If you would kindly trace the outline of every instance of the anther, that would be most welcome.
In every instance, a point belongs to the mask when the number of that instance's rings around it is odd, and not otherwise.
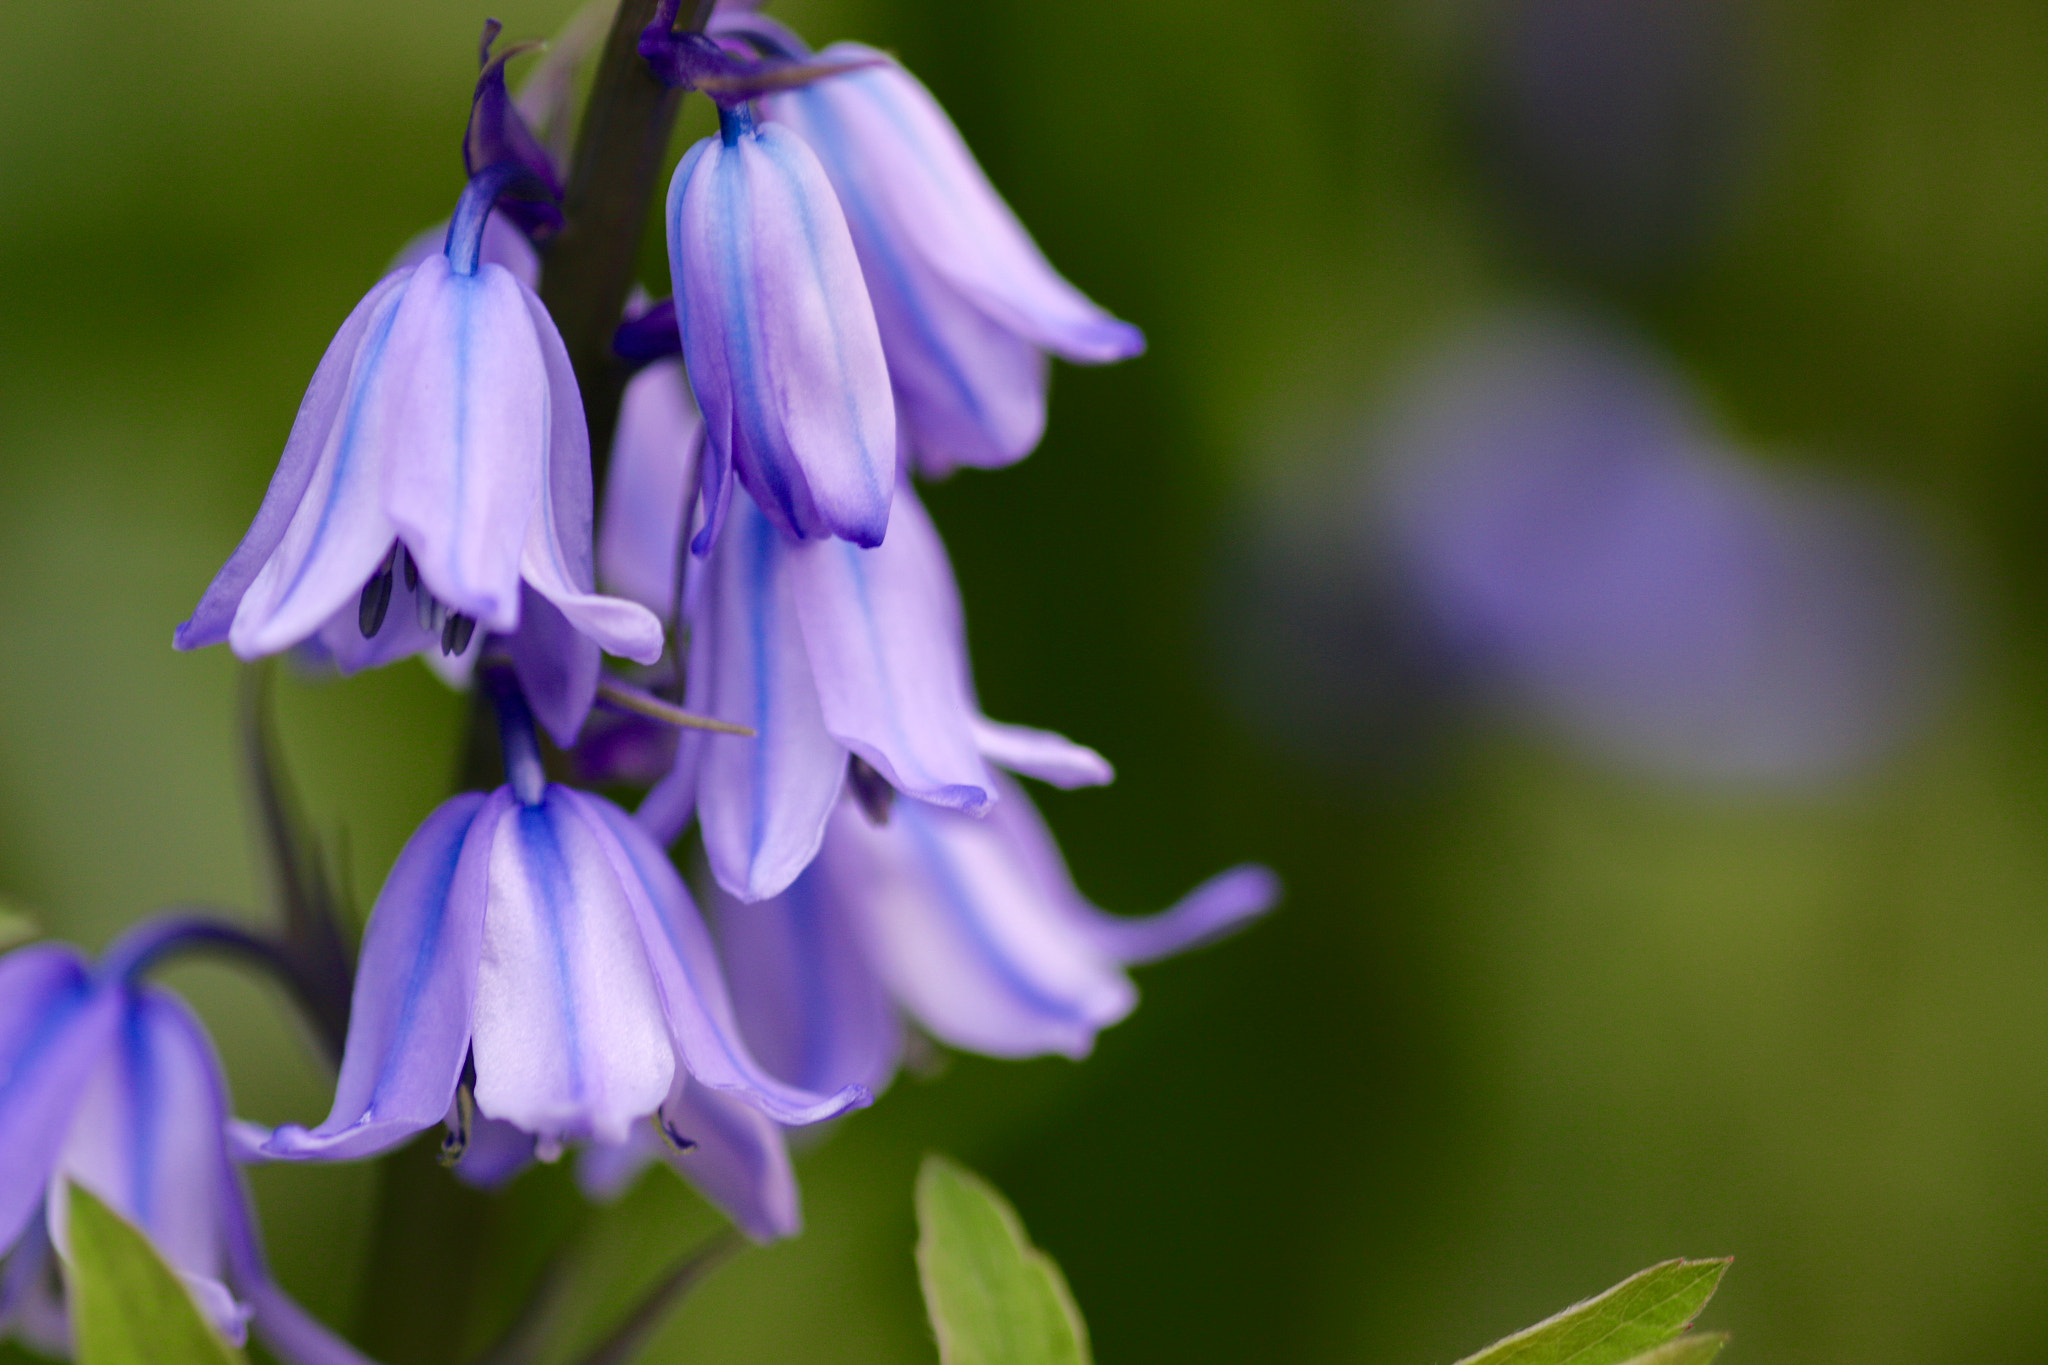
[[[688,1137],[679,1131],[668,1118],[665,1113],[657,1112],[654,1116],[655,1123],[665,1139],[674,1150],[680,1153],[686,1153],[695,1149],[698,1145],[697,1141]]]
[[[440,1166],[452,1168],[459,1164],[469,1144],[475,1111],[475,1104],[472,1083],[466,1074],[456,1093],[453,1120],[448,1126],[437,1157]]]
[[[856,755],[849,755],[847,783],[857,803],[870,823],[880,828],[887,825],[896,794],[895,789],[876,769]]]
[[[393,571],[387,560],[386,565],[365,584],[360,598],[358,625],[363,638],[370,639],[376,637],[384,623],[393,592]]]
[[[415,596],[417,619],[421,630],[431,635],[438,635],[443,629],[446,618],[446,609],[430,592],[420,591]]]
[[[408,592],[416,591],[419,583],[419,575],[417,567],[409,549],[402,549],[404,582]]]
[[[476,625],[475,618],[457,613],[448,616],[442,631],[441,646],[444,656],[452,655],[458,656],[464,653],[470,644]]]

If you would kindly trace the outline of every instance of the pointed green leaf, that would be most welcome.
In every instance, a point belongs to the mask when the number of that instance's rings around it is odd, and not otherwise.
[[[1725,1259],[1667,1261],[1635,1274],[1597,1297],[1585,1301],[1461,1361],[1458,1365],[1618,1365],[1664,1344],[1686,1329],[1714,1292],[1729,1262]]]
[[[915,1193],[920,1232],[916,1255],[928,1311],[937,1338],[942,1365],[1091,1365],[1085,1325],[1056,1263],[1031,1245],[1015,1212],[997,1191],[969,1171],[942,1157],[928,1156],[920,1172]]]
[[[221,1340],[203,1316],[178,1275],[164,1262],[144,1235],[83,1187],[71,1186],[68,1228],[69,1253],[65,1266],[78,1365],[243,1365],[242,1357]]]
[[[1681,1337],[1633,1358],[1625,1365],[1709,1365],[1728,1342],[1729,1333],[1706,1333]]]

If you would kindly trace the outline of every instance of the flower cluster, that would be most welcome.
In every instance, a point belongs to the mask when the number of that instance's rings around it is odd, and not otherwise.
[[[1275,899],[1270,873],[1242,867],[1149,921],[1103,915],[1074,890],[1047,830],[1009,770],[1065,788],[1109,781],[1108,763],[1056,734],[990,721],[977,705],[953,572],[911,478],[1021,460],[1044,429],[1048,355],[1097,364],[1138,354],[1143,339],[1055,274],[984,176],[932,96],[891,58],[850,44],[817,53],[748,6],[714,12],[708,32],[678,32],[671,2],[640,42],[650,70],[717,103],[720,129],[682,157],[666,200],[672,300],[632,302],[614,343],[616,372],[629,372],[599,517],[583,376],[541,296],[568,169],[511,96],[488,30],[464,153],[469,176],[443,236],[412,247],[346,319],[315,372],[256,520],[175,637],[180,649],[225,642],[244,660],[282,652],[344,674],[418,653],[496,712],[505,782],[452,797],[412,835],[378,895],[361,948],[332,1113],[315,1127],[229,1125],[217,1065],[191,1016],[139,977],[161,937],[119,949],[96,973],[67,950],[40,946],[0,961],[0,1241],[17,1245],[0,1294],[0,1323],[52,1334],[45,1250],[64,1233],[48,1184],[61,1172],[102,1192],[149,1233],[227,1328],[249,1317],[294,1361],[349,1359],[270,1286],[232,1161],[356,1159],[387,1151],[440,1124],[457,1174],[486,1186],[574,1147],[591,1193],[615,1191],[650,1158],[665,1158],[758,1241],[793,1234],[800,1216],[783,1132],[863,1105],[891,1079],[913,1024],[945,1043],[998,1056],[1080,1055],[1135,1002],[1124,968],[1227,931]],[[705,920],[668,850],[697,830],[718,932]],[[650,785],[636,815],[561,778]]]

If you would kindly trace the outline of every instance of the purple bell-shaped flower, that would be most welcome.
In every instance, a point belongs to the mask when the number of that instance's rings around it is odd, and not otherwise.
[[[523,1157],[501,1128],[509,1124],[546,1160],[571,1142],[626,1145],[640,1125],[688,1150],[680,1168],[705,1167],[707,1194],[723,1196],[714,1168],[733,1158],[722,1137],[731,1103],[792,1126],[831,1117],[870,1098],[855,1086],[815,1095],[775,1079],[755,1063],[738,1034],[712,942],[683,884],[662,850],[625,813],[605,800],[546,781],[517,696],[493,677],[505,731],[509,784],[490,794],[464,793],[439,807],[403,849],[377,901],[366,932],[336,1098],[329,1118],[315,1129],[282,1126],[257,1148],[266,1157],[343,1159],[374,1155],[455,1114],[459,1132],[469,1100],[513,1161]],[[750,1232],[776,1236],[780,1225],[751,1217],[743,1199],[728,1204]],[[710,1131],[690,1127],[704,1112],[722,1116]]]
[[[1108,363],[1141,354],[1143,334],[1092,303],[1054,270],[985,175],[949,118],[928,90],[889,56],[858,44],[841,42],[818,54],[817,61],[857,68],[763,100],[765,117],[797,133],[818,157],[844,210],[882,337],[904,439],[920,473],[938,477],[958,466],[994,467],[1012,463],[1036,448],[1046,422],[1047,352],[1084,365]],[[765,28],[755,16],[732,16],[733,31],[770,42],[787,31]]]
[[[180,649],[227,642],[240,657],[253,658],[310,643],[346,672],[432,649],[463,656],[478,628],[511,638],[511,652],[542,721],[560,742],[571,743],[595,692],[600,649],[644,662],[657,660],[664,646],[660,623],[638,604],[595,594],[591,548],[592,498],[587,430],[576,382],[562,341],[539,298],[511,270],[481,257],[485,224],[508,175],[503,166],[482,172],[465,192],[442,251],[381,280],[345,322],[314,375],[271,485],[249,531],[175,637]]]
[[[852,799],[836,806],[817,860],[784,894],[754,905],[717,895],[713,907],[742,1029],[766,1066],[791,1083],[815,1086],[858,1084],[877,1092],[888,1083],[902,1052],[902,1014],[945,1044],[996,1057],[1088,1054],[1098,1032],[1129,1014],[1137,995],[1123,968],[1165,957],[1230,932],[1270,907],[1280,895],[1276,878],[1263,867],[1243,865],[1212,877],[1166,912],[1139,919],[1104,914],[1079,895],[1048,829],[1021,786],[999,775],[1000,801],[981,819],[917,803],[898,801],[879,824]]]
[[[145,1233],[220,1332],[239,1344],[251,1326],[279,1358],[296,1365],[366,1365],[362,1357],[306,1314],[270,1277],[241,1177],[230,1161],[227,1140],[228,1105],[219,1063],[200,1024],[174,996],[137,978],[161,940],[152,925],[118,943],[97,973],[75,950],[56,944],[34,945],[0,959],[0,1152],[0,1256],[0,1335],[10,1331],[38,1349],[64,1353],[70,1345],[51,1254],[67,1245],[65,1182],[89,1189]]]
[[[777,530],[749,497],[736,498],[728,528],[689,586],[691,645],[685,708],[756,730],[754,738],[691,731],[680,739],[674,771],[647,797],[638,818],[659,837],[671,840],[696,813],[714,875],[732,893],[749,901],[777,894],[812,860],[850,770],[872,772],[887,787],[917,800],[977,814],[996,800],[987,757],[1017,754],[1024,769],[1065,784],[1107,779],[1100,757],[1053,734],[990,723],[981,714],[973,693],[960,603],[942,541],[908,483],[898,488],[891,535],[873,550],[838,541],[797,542]]]
[[[667,200],[668,245],[682,349],[707,432],[701,482],[709,519],[694,548],[705,553],[720,530],[734,475],[778,530],[797,539],[843,538],[864,547],[881,544],[888,525],[898,457],[895,407],[874,314],[839,203],[812,150],[786,128],[756,125],[744,104],[721,110],[721,134],[695,144],[679,164]]]

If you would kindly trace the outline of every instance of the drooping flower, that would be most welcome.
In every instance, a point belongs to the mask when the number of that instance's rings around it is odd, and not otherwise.
[[[782,533],[802,539],[840,537],[866,547],[881,543],[888,526],[897,455],[895,406],[872,307],[837,198],[811,150],[785,128],[756,126],[745,105],[721,110],[721,133],[693,146],[678,165],[667,200],[668,246],[684,358],[707,432],[701,482],[709,519],[694,548],[706,553],[722,525],[734,476]]]
[[[600,581],[609,590],[652,609],[664,622],[676,619],[684,567],[683,548],[698,490],[698,473],[704,440],[704,424],[692,397],[681,359],[671,356],[646,365],[628,383],[623,397],[607,477],[597,548]]]
[[[720,1131],[702,1134],[683,1126],[703,1106],[674,1108],[693,1086],[729,1097],[783,1124],[811,1123],[867,1101],[857,1087],[816,1095],[776,1080],[755,1063],[738,1035],[713,946],[686,889],[660,848],[611,802],[546,781],[515,701],[500,688],[510,784],[494,792],[459,795],[439,808],[406,845],[380,894],[366,932],[336,1098],[329,1118],[315,1129],[282,1126],[258,1150],[273,1159],[356,1158],[387,1150],[460,1110],[457,1087],[465,1087],[479,1116],[521,1129],[545,1159],[573,1142],[621,1145],[652,1119],[680,1145],[696,1145],[677,1164],[713,1167],[728,1157]]]
[[[225,1131],[229,1110],[219,1063],[200,1024],[174,995],[138,980],[156,942],[154,926],[144,926],[116,945],[97,973],[75,950],[56,944],[32,945],[0,959],[0,1150],[7,1154],[0,1171],[0,1326],[43,1350],[68,1348],[51,1254],[66,1245],[67,1182],[87,1188],[144,1232],[220,1331],[239,1344],[251,1325],[273,1352],[293,1365],[366,1365],[362,1357],[306,1314],[271,1278],[242,1180],[230,1161]]]
[[[1244,865],[1211,878],[1167,912],[1141,919],[1107,915],[1078,893],[1049,831],[1021,786],[998,776],[1001,799],[984,819],[912,802],[897,802],[880,824],[848,798],[835,807],[819,857],[784,894],[753,905],[714,892],[714,916],[742,1029],[766,1066],[794,1084],[886,1086],[902,1054],[902,1014],[941,1042],[1005,1059],[1047,1054],[1086,1056],[1100,1030],[1121,1020],[1137,1001],[1124,967],[1156,960],[1230,932],[1270,907],[1280,894],[1276,879],[1263,867]]]
[[[466,189],[442,250],[395,271],[377,284],[345,322],[314,375],[269,490],[249,531],[175,638],[180,649],[225,642],[247,659],[308,644],[347,672],[436,648],[446,655],[466,655],[477,628],[509,638],[511,653],[549,733],[571,743],[594,694],[601,649],[648,663],[660,656],[661,626],[643,607],[595,593],[591,552],[592,499],[587,431],[573,372],[559,335],[540,300],[514,272],[484,256],[486,226],[503,187],[527,172],[501,163],[483,170]]]
[[[729,891],[750,901],[786,888],[814,855],[854,758],[891,789],[917,800],[978,814],[996,799],[985,754],[1022,748],[1037,755],[1026,764],[1056,780],[1106,780],[1100,758],[1052,734],[988,723],[973,697],[960,602],[942,542],[909,484],[899,488],[889,538],[871,550],[838,541],[797,542],[779,532],[748,497],[735,498],[727,529],[690,589],[691,646],[685,708],[754,729],[754,738],[692,732],[681,737],[674,771],[643,802],[639,817],[660,839],[672,839],[696,812],[714,874]]]
[[[1037,446],[1045,424],[1048,352],[1078,363],[1099,364],[1130,358],[1145,349],[1142,333],[1096,306],[1055,271],[984,174],[953,124],[927,89],[888,55],[858,44],[841,42],[818,54],[818,61],[854,67],[847,73],[774,94],[763,101],[764,117],[797,133],[821,163],[842,206],[880,329],[904,438],[921,474],[937,477],[958,466],[995,467],[1015,462]],[[715,26],[769,45],[791,42],[786,31],[755,16],[735,15]]]

